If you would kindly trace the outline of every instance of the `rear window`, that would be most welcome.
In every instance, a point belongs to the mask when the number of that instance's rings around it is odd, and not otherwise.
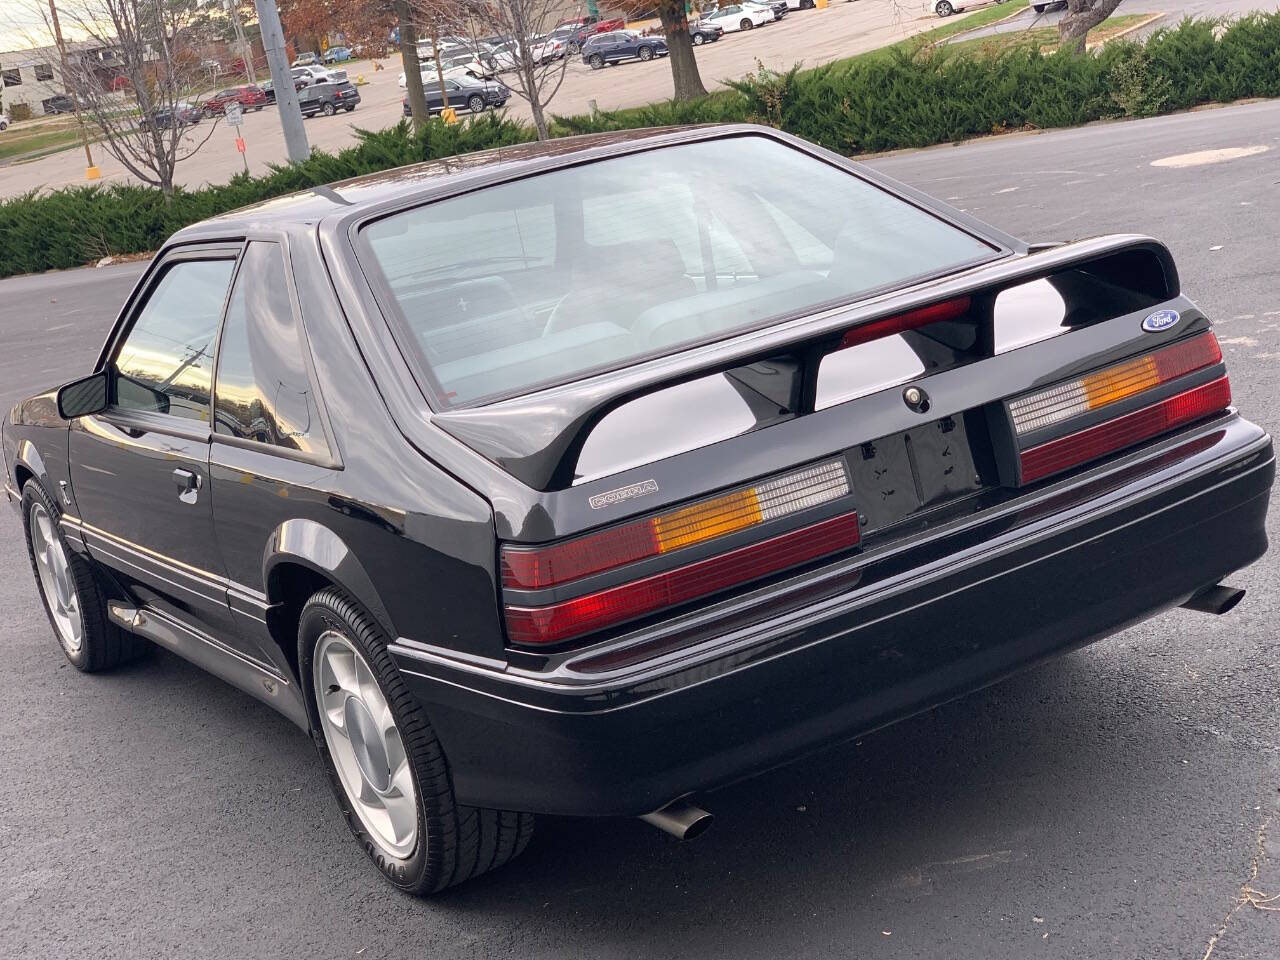
[[[499,185],[388,216],[362,228],[362,242],[385,282],[429,380],[428,391],[439,406],[475,403],[577,378],[736,333],[788,316],[992,258],[997,248],[837,167],[765,137],[737,137],[680,145],[582,165]]]

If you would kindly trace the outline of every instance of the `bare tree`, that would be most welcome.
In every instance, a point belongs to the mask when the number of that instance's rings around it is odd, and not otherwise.
[[[1067,0],[1068,11],[1058,25],[1062,47],[1072,49],[1078,52],[1084,52],[1086,37],[1089,31],[1103,22],[1116,10],[1122,0]]]
[[[569,54],[568,38],[556,44],[545,38],[564,18],[567,11],[564,0],[488,0],[487,3],[472,2],[466,9],[472,24],[504,39],[505,43],[494,56],[504,81],[514,93],[529,104],[538,139],[547,140],[550,136],[545,110],[560,88],[564,78]]]
[[[687,17],[685,0],[660,0],[658,8],[667,44],[676,100],[691,100],[706,95],[707,91],[701,79],[696,61]]]
[[[160,189],[167,199],[173,194],[175,167],[193,155],[211,138],[216,120],[198,134],[188,125],[200,119],[189,100],[200,92],[205,82],[198,55],[190,48],[188,30],[197,6],[189,0],[61,0],[58,11],[63,23],[72,25],[73,32],[85,39],[68,53],[62,66],[64,87],[77,102],[83,119],[99,133],[102,146],[139,180]]]
[[[421,130],[429,118],[429,111],[426,101],[417,49],[418,37],[416,22],[416,13],[408,0],[394,0],[393,8],[398,22],[399,43],[411,116],[415,130]]]

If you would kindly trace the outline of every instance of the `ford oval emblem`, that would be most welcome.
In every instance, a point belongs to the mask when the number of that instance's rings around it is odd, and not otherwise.
[[[1142,321],[1141,328],[1147,332],[1157,332],[1165,330],[1175,325],[1180,320],[1180,314],[1173,310],[1160,310],[1149,315]]]

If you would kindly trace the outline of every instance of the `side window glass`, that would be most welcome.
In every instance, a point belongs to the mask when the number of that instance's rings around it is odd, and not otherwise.
[[[200,261],[178,261],[168,268],[157,283],[113,360],[116,408],[156,412],[208,422],[214,346],[220,319],[234,265],[233,259]]]
[[[280,246],[272,242],[252,242],[246,247],[228,308],[219,350],[214,407],[214,433],[307,453],[324,453],[328,450],[318,412],[315,392],[307,371],[302,337],[288,292],[285,261]]]

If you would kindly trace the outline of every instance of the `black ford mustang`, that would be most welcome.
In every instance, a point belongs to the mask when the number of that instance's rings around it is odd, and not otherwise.
[[[40,594],[68,660],[86,672],[107,668],[159,643],[269,703],[311,733],[351,827],[385,875],[406,891],[434,892],[507,861],[529,841],[533,814],[640,815],[681,836],[706,824],[694,794],[936,704],[1178,604],[1221,613],[1240,597],[1219,581],[1265,552],[1264,520],[1275,467],[1270,437],[1237,414],[1209,320],[1183,294],[1167,248],[1138,235],[1032,247],[834,155],[768,129],[726,127],[562,139],[410,167],[284,198],[184,229],[163,248],[127,302],[90,376],[18,404],[1,430],[7,493],[20,505]]]

